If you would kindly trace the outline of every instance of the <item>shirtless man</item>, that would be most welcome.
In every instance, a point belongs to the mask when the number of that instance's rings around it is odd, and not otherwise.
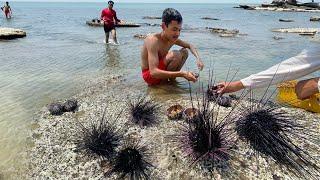
[[[7,1],[3,7],[1,7],[1,9],[4,13],[7,19],[10,18],[11,18],[11,16],[12,12],[11,7],[10,7],[8,2]]]
[[[168,79],[173,80],[177,77],[182,77],[188,80],[193,82],[197,81],[197,77],[194,73],[185,71],[180,71],[185,62],[188,56],[188,52],[186,48],[188,48],[196,58],[196,62],[199,70],[203,69],[204,65],[200,58],[198,53],[194,46],[177,38],[179,37],[182,25],[182,16],[176,9],[168,8],[164,10],[162,17],[162,32],[150,35],[145,39],[144,44],[142,48],[141,58],[141,62],[142,74],[143,78],[148,85],[157,85],[163,82],[167,82]],[[173,45],[177,45],[183,47],[182,49],[173,51],[169,51]]]

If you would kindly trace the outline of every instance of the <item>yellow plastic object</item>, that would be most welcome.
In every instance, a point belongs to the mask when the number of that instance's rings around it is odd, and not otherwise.
[[[281,103],[287,104],[292,106],[304,109],[308,111],[320,113],[320,93],[316,94],[312,96],[308,99],[304,100],[299,100],[296,95],[295,91],[295,87],[297,83],[296,79],[292,81],[284,82],[277,86],[278,90],[277,100]]]

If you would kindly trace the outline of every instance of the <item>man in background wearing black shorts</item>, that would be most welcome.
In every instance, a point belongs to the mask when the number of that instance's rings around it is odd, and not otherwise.
[[[101,13],[101,19],[104,23],[105,39],[105,43],[109,43],[109,34],[111,31],[113,42],[110,43],[118,44],[116,36],[115,24],[119,23],[117,22],[122,22],[117,18],[116,13],[115,9],[114,11],[113,8],[114,2],[112,1],[108,1],[108,8],[103,9]]]

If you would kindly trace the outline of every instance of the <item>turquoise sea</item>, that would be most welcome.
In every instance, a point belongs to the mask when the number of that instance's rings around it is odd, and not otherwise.
[[[144,83],[140,75],[140,48],[143,41],[132,37],[136,34],[144,34],[161,31],[160,26],[144,26],[137,28],[117,28],[119,46],[110,46],[103,44],[104,33],[103,28],[86,26],[85,21],[99,17],[101,11],[107,3],[71,3],[33,2],[12,2],[13,18],[8,20],[3,17],[0,18],[0,27],[20,28],[27,32],[27,37],[11,41],[0,41],[0,173],[7,177],[14,173],[22,173],[25,167],[23,163],[28,161],[27,150],[28,141],[26,136],[35,113],[44,106],[55,100],[65,99],[80,92],[91,81],[95,78],[112,74],[124,75],[127,84],[137,91],[158,92],[157,88],[148,88]],[[296,27],[307,27],[320,28],[319,24],[308,20],[314,13],[251,11],[232,8],[237,4],[166,4],[116,3],[114,7],[118,14],[118,18],[129,22],[140,23],[161,23],[160,20],[154,20],[142,19],[143,16],[161,16],[163,10],[169,6],[178,9],[183,17],[183,30],[181,34],[181,39],[188,41],[196,46],[206,67],[201,73],[203,82],[207,80],[208,72],[214,67],[216,81],[224,80],[230,67],[230,74],[234,74],[238,70],[236,80],[264,69],[272,65],[297,54],[303,49],[320,45],[309,37],[305,37],[294,34],[282,34],[270,32],[273,28]],[[205,27],[218,27],[232,29],[237,29],[242,33],[248,35],[231,38],[222,38],[207,31]],[[188,95],[188,84],[184,79],[179,79],[179,85],[164,92],[153,93],[157,96],[164,96],[172,90],[171,96],[180,95]],[[196,71],[195,58],[191,54],[184,69]],[[289,23],[278,22],[279,18],[296,20]],[[221,19],[216,21],[202,20],[204,16]],[[274,40],[272,36],[280,36],[285,38],[278,41]],[[174,91],[179,88],[183,91]]]

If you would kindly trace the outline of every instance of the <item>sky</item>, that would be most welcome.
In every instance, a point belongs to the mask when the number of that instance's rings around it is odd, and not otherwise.
[[[239,4],[243,3],[261,3],[265,2],[269,3],[273,0],[113,0],[114,2],[123,3],[133,3],[137,2],[148,3],[235,3]],[[105,2],[108,0],[8,0],[11,1],[20,1],[25,2],[30,1],[35,2],[33,1],[40,2],[49,2],[47,1],[54,2]],[[0,0],[0,1],[4,1],[5,0]]]
[[[113,0],[114,2],[119,3],[134,3],[138,2],[143,3],[226,3],[245,4],[253,4],[270,3],[273,1],[271,0]],[[17,1],[26,2],[106,2],[109,0],[0,0],[0,2],[3,1],[14,1],[19,2]],[[298,2],[311,2],[311,0],[298,0]],[[320,0],[315,0],[315,2],[319,2]]]

